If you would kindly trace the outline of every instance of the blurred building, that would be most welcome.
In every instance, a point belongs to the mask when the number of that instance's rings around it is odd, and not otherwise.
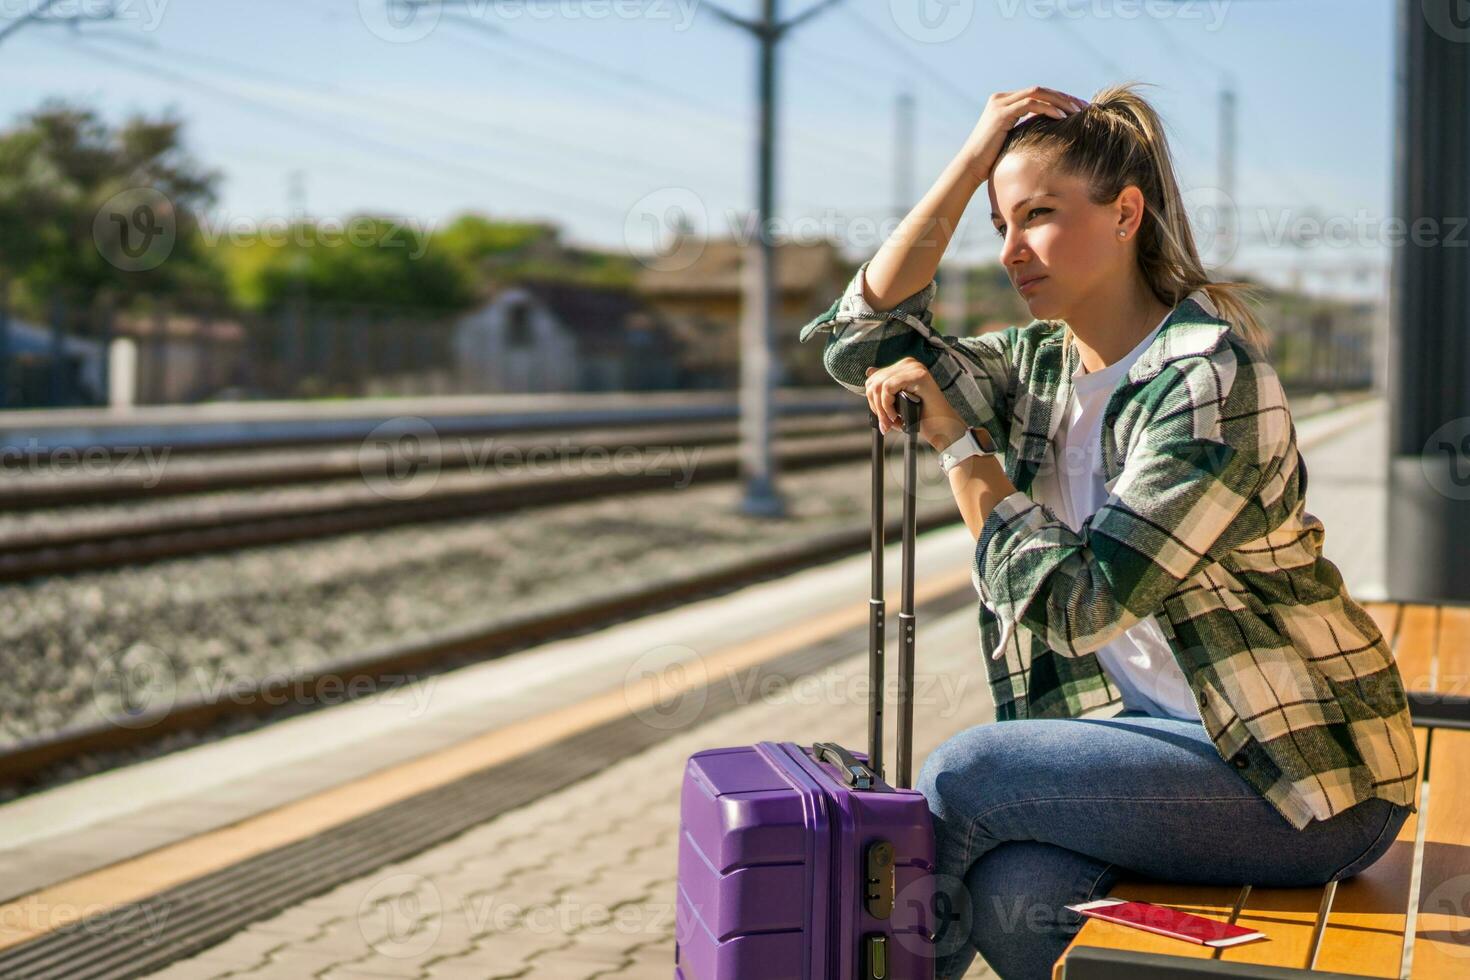
[[[700,241],[698,248],[686,246],[695,259],[685,267],[669,269],[645,267],[638,273],[637,290],[668,319],[684,354],[683,366],[693,388],[732,388],[739,385],[740,317],[744,302],[743,275],[751,245],[730,239]],[[777,385],[830,385],[816,345],[801,345],[796,338],[800,326],[828,308],[842,291],[857,267],[843,259],[833,242],[808,244],[782,243],[776,247],[777,277],[774,320],[775,349],[781,369]]]
[[[490,300],[455,323],[452,342],[461,390],[491,393],[565,391],[665,390],[681,387],[680,359],[675,338],[657,314],[627,290],[557,282],[525,282],[502,289]]]
[[[171,311],[143,314],[118,313],[111,322],[111,336],[132,338],[137,347],[136,401],[141,404],[176,404],[206,400],[238,385],[247,373],[252,352],[247,347],[247,328],[235,318]]]

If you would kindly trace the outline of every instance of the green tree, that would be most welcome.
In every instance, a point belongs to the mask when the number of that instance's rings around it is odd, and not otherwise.
[[[308,303],[353,303],[447,313],[463,310],[474,302],[474,293],[461,267],[440,250],[433,249],[431,237],[396,218],[359,214],[346,220],[297,223],[279,233],[252,235],[248,240],[220,242],[221,255],[236,302],[250,309],[273,310],[297,300]]]
[[[0,135],[0,272],[15,284],[14,298],[22,309],[38,310],[60,289],[72,301],[86,302],[104,289],[124,299],[145,293],[222,295],[225,280],[198,236],[198,214],[214,202],[219,174],[197,164],[182,147],[182,121],[167,115],[153,120],[138,114],[111,128],[93,110],[49,99]],[[115,248],[119,234],[132,235],[131,242],[149,250],[120,260]]]
[[[479,290],[488,291],[498,285],[525,280],[568,282],[591,286],[630,287],[636,280],[636,263],[627,256],[571,247],[560,242],[560,229],[548,223],[497,221],[480,213],[468,212],[460,215],[434,234],[430,248],[447,256]]]

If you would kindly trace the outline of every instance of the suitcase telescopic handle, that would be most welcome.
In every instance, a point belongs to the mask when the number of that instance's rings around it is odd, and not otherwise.
[[[902,549],[898,699],[899,715],[896,787],[911,787],[913,711],[912,698],[915,659],[914,570],[914,545],[916,518],[916,466],[922,401],[902,391],[897,399],[904,438],[904,490],[901,529]],[[881,780],[883,773],[884,690],[885,672],[885,604],[883,593],[884,508],[884,441],[877,415],[869,410],[872,433],[872,519],[871,523],[870,672],[869,765]]]

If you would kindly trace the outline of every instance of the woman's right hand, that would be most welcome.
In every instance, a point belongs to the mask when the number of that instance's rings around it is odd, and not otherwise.
[[[997,92],[990,96],[980,119],[961,150],[961,156],[968,170],[982,183],[987,180],[999,154],[1000,148],[1007,132],[1027,114],[1045,114],[1061,118],[1084,107],[1088,102],[1057,90],[1036,85],[1026,89],[1009,92]]]

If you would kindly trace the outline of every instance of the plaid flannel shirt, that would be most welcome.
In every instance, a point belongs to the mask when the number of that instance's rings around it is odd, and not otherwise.
[[[827,332],[823,363],[834,380],[862,394],[866,369],[913,356],[926,365],[949,403],[971,427],[985,428],[1003,452],[1006,474],[1018,490],[994,505],[973,550],[972,581],[980,598],[979,627],[997,719],[1072,717],[1120,699],[1095,653],[1145,616],[1154,615],[1196,697],[1202,722],[1219,752],[1297,829],[1374,796],[1412,807],[1418,772],[1417,751],[1402,680],[1385,639],[1370,615],[1348,595],[1337,567],[1321,555],[1324,527],[1304,509],[1307,475],[1279,377],[1259,352],[1234,333],[1202,289],[1180,301],[1112,394],[1104,410],[1101,445],[1108,498],[1076,533],[1029,493],[1038,471],[1051,464],[1079,355],[1074,344],[1064,365],[1060,324],[1039,320],[974,337],[952,338],[931,328],[934,281],[889,311],[875,311],[863,297],[864,261],[840,298],[800,330],[800,341]]]

